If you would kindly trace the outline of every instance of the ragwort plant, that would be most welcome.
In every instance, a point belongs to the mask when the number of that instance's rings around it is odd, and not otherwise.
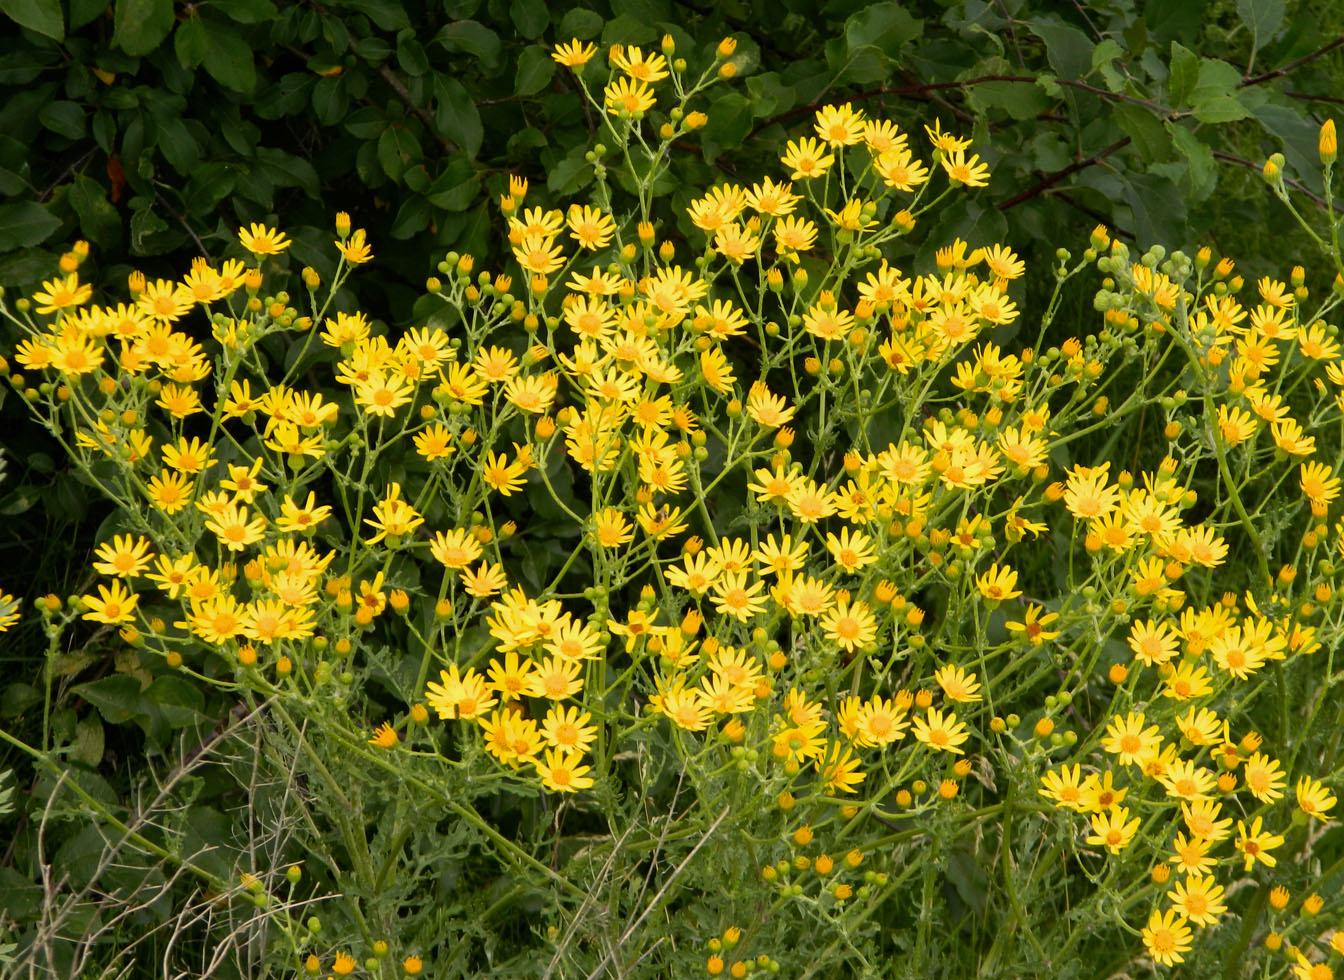
[[[843,104],[823,108],[760,180],[697,189],[684,215],[669,209],[664,161],[706,121],[697,99],[736,73],[732,38],[691,67],[668,39],[660,52],[571,42],[553,52],[582,85],[596,124],[593,197],[557,208],[515,177],[499,199],[514,264],[495,274],[451,253],[427,285],[438,311],[425,324],[394,333],[345,303],[347,278],[374,256],[364,233],[337,215],[335,279],[287,271],[285,234],[262,224],[240,230],[236,257],[198,261],[180,282],[131,276],[129,301],[94,306],[77,245],[42,291],[2,307],[26,332],[9,380],[121,516],[95,561],[96,588],[40,608],[54,652],[72,630],[115,629],[150,674],[174,673],[239,704],[251,722],[253,764],[227,763],[240,786],[275,788],[230,839],[228,876],[197,867],[207,898],[249,908],[252,975],[748,976],[1148,975],[1187,963],[1199,975],[1329,978],[1344,951],[1333,818],[1342,717],[1331,691],[1340,608],[1335,587],[1344,371],[1332,315],[1344,286],[1314,298],[1299,271],[1248,290],[1230,260],[1152,249],[1138,259],[1099,227],[1080,258],[1060,249],[1050,307],[1028,328],[1012,298],[1027,269],[1005,244],[918,243],[926,215],[985,184],[989,166],[936,120],[916,135]],[[1094,266],[1102,276],[1096,332],[1070,337],[1052,319],[1065,286]],[[46,726],[40,746],[4,738],[49,766],[59,759]],[[196,860],[142,835],[135,843],[177,864]],[[1335,132],[1328,123],[1320,147],[1329,187]],[[1316,239],[1339,268],[1337,224]],[[98,820],[117,817],[74,785]],[[1265,177],[1291,202],[1272,159]]]

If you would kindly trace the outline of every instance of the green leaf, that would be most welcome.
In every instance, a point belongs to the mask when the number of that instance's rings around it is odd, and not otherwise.
[[[1117,41],[1107,37],[1094,48],[1091,58],[1091,70],[1095,72],[1102,64],[1108,64],[1112,61],[1124,55],[1124,49]]]
[[[1193,116],[1201,122],[1214,124],[1235,121],[1246,117],[1250,115],[1247,109],[1232,95],[1223,95],[1195,104],[1193,111]]]
[[[416,137],[402,125],[394,124],[383,131],[378,140],[378,160],[385,173],[394,181],[400,181],[407,167],[419,162],[422,157],[422,150]]]
[[[399,240],[406,240],[423,231],[429,224],[432,214],[429,202],[422,196],[410,196],[404,201],[397,214],[388,233],[391,238]]]
[[[19,248],[34,246],[46,240],[61,226],[61,222],[42,206],[32,201],[0,204],[0,240],[6,252]]]
[[[516,71],[515,94],[524,97],[533,95],[546,87],[550,83],[558,64],[551,58],[547,50],[539,45],[531,45],[523,50],[519,56]]]
[[[309,161],[301,157],[277,148],[258,146],[254,152],[259,171],[278,187],[300,187],[308,197],[315,199],[320,198],[320,182],[316,171]]]
[[[157,709],[169,726],[175,728],[188,727],[202,718],[205,704],[204,695],[193,683],[172,673],[157,676],[145,691],[144,698]]]
[[[1188,246],[1186,226],[1187,215],[1185,197],[1176,183],[1165,177],[1155,174],[1129,174],[1123,178],[1123,197],[1133,213],[1133,226],[1131,230],[1141,249],[1157,242],[1172,247]]]
[[[845,23],[845,40],[851,52],[863,47],[875,47],[888,57],[894,59],[898,56],[900,49],[905,43],[918,37],[923,33],[923,21],[911,15],[904,4],[892,2],[870,4],[848,18]]]
[[[373,139],[379,136],[389,123],[381,109],[375,106],[366,106],[352,112],[344,119],[343,124],[346,130],[352,135],[360,139]]]
[[[1190,104],[1197,106],[1201,103],[1234,93],[1241,81],[1241,72],[1231,64],[1217,59],[1203,58],[1200,63],[1196,82],[1189,96]]]
[[[177,58],[182,67],[189,70],[196,68],[206,57],[210,43],[206,26],[201,18],[193,17],[180,23],[174,34],[174,47]]]
[[[1091,71],[1094,45],[1088,36],[1076,27],[1064,23],[1053,17],[1041,17],[1024,21],[1026,26],[1045,43],[1048,62],[1060,78],[1068,80],[1081,79]]]
[[[435,125],[440,134],[453,141],[466,153],[467,157],[474,159],[479,151],[483,138],[483,129],[480,114],[465,86],[454,78],[439,73],[435,79],[435,96],[436,100]]]
[[[479,193],[480,185],[479,179],[468,159],[462,154],[457,154],[450,158],[443,172],[426,190],[425,195],[430,204],[445,211],[458,212],[466,210],[476,199]]]
[[[1019,120],[1032,119],[1050,107],[1052,101],[1038,85],[1003,81],[983,82],[972,87],[970,94],[976,103],[985,108],[1002,108],[1013,118]]]
[[[1126,86],[1126,80],[1120,71],[1114,66],[1113,62],[1124,55],[1124,50],[1114,39],[1106,38],[1096,46],[1092,53],[1092,71],[1097,72],[1101,75],[1108,89],[1113,92],[1122,92]]]
[[[429,62],[423,47],[412,35],[398,38],[396,51],[399,65],[406,74],[415,77],[425,74],[429,67]]]
[[[404,5],[390,0],[346,0],[346,5],[359,11],[367,16],[382,30],[392,32],[403,30],[411,26]]]
[[[77,140],[83,137],[85,133],[84,111],[78,103],[64,100],[55,100],[45,103],[38,114],[38,119],[43,127],[71,140]]]
[[[1117,125],[1130,138],[1135,149],[1146,163],[1166,161],[1172,159],[1172,150],[1170,138],[1158,117],[1144,107],[1131,103],[1120,103],[1113,107],[1112,113]]]
[[[566,12],[555,33],[556,40],[563,42],[573,39],[587,40],[595,37],[602,31],[603,25],[602,17],[593,11],[579,8],[573,8]]]
[[[174,23],[173,0],[116,0],[114,11],[114,24],[113,43],[128,55],[142,56],[154,50],[166,38]]]
[[[69,20],[68,29],[72,32],[77,30],[103,14],[107,8],[106,0],[69,0],[68,6],[69,14]]]
[[[1191,130],[1173,121],[1166,121],[1164,125],[1180,158],[1185,160],[1192,198],[1198,201],[1206,199],[1217,184],[1217,174],[1212,148],[1199,140]]]
[[[248,24],[260,23],[274,19],[278,13],[276,6],[271,0],[212,0],[210,5],[236,22]]]
[[[586,148],[582,146],[575,146],[566,157],[547,168],[547,188],[551,193],[562,197],[574,194],[592,181],[594,176],[593,166],[584,159]]]
[[[252,92],[256,85],[257,78],[251,46],[230,26],[225,24],[211,24],[209,31],[209,44],[203,63],[206,70],[215,80],[225,87],[244,94]]]
[[[320,78],[313,88],[312,101],[315,114],[322,125],[333,126],[340,122],[348,109],[349,99],[342,76]]]
[[[1174,40],[1171,45],[1171,55],[1167,88],[1169,106],[1174,109],[1186,104],[1197,82],[1200,69],[1200,60],[1198,56]]]
[[[521,36],[530,40],[540,37],[550,23],[550,18],[545,0],[511,0],[509,7],[509,17]]]
[[[474,54],[484,62],[491,63],[496,61],[501,51],[501,42],[495,32],[473,20],[462,20],[444,26],[435,36],[435,40],[451,52],[458,51]]]
[[[114,674],[95,681],[74,687],[72,692],[94,706],[105,721],[111,724],[122,724],[134,720],[147,719],[149,704],[141,690],[140,682],[136,678],[123,674]]]
[[[120,215],[107,199],[104,187],[88,177],[81,175],[73,181],[68,194],[68,199],[78,218],[83,236],[93,242],[105,247],[117,244],[120,240],[122,224]]]
[[[1285,11],[1285,0],[1237,0],[1236,7],[1238,15],[1251,33],[1257,50],[1265,45],[1279,30],[1283,22]]]
[[[104,727],[97,717],[90,715],[77,722],[75,739],[71,747],[71,756],[89,768],[96,768],[102,760],[105,748]]]
[[[65,39],[64,21],[60,0],[0,0],[0,12],[22,26],[59,42]]]
[[[706,161],[711,162],[727,149],[740,147],[753,125],[752,107],[748,99],[738,92],[730,91],[716,99],[708,109],[709,121],[701,131],[701,142]]]
[[[766,118],[794,107],[797,100],[795,91],[792,86],[783,84],[777,72],[767,72],[749,77],[746,83],[751,102],[753,115],[757,118]]]

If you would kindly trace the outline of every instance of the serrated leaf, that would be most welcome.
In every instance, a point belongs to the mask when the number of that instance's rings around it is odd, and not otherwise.
[[[1210,58],[1202,58],[1200,63],[1196,82],[1189,96],[1190,104],[1196,105],[1234,92],[1241,81],[1241,72],[1234,66],[1224,61]]]
[[[126,674],[114,674],[89,683],[78,685],[72,689],[73,693],[87,701],[96,708],[105,721],[111,724],[121,724],[147,716],[149,707],[138,680]]]
[[[1233,95],[1222,95],[1197,104],[1193,107],[1193,116],[1201,122],[1213,124],[1230,122],[1245,118],[1251,114]]]
[[[5,251],[37,245],[51,236],[60,227],[61,222],[41,205],[31,201],[0,204],[0,242],[4,243]]]
[[[1113,106],[1112,115],[1120,129],[1130,138],[1135,149],[1143,160],[1149,163],[1169,160],[1171,156],[1171,145],[1170,138],[1159,119],[1151,111],[1132,103],[1121,103]]]
[[[1132,233],[1141,247],[1160,242],[1170,247],[1186,247],[1189,243],[1185,241],[1187,213],[1185,199],[1177,184],[1169,179],[1155,174],[1128,174],[1123,179],[1123,196],[1133,215]]]
[[[1105,38],[1093,49],[1091,59],[1091,68],[1094,72],[1101,66],[1109,63],[1124,54],[1124,48],[1117,42],[1110,38]]]
[[[545,88],[550,82],[558,65],[550,56],[546,49],[539,45],[533,45],[524,49],[519,56],[516,69],[515,94],[521,97],[531,96]]]
[[[1071,80],[1080,79],[1091,71],[1094,46],[1090,38],[1077,28],[1051,17],[1039,17],[1025,21],[1027,27],[1045,43],[1048,62],[1060,78]]]
[[[890,58],[896,58],[902,45],[923,33],[923,21],[911,15],[904,4],[892,2],[870,4],[847,19],[845,23],[845,41],[852,53],[863,47],[874,47]]]
[[[462,83],[453,78],[440,74],[435,77],[435,96],[436,100],[435,125],[440,134],[455,142],[473,160],[480,149],[484,134],[480,114],[470,94]]]
[[[209,45],[203,61],[206,71],[218,82],[225,87],[244,94],[250,93],[256,87],[256,72],[251,46],[244,41],[232,27],[226,24],[211,24],[209,32]]]
[[[113,43],[129,56],[144,56],[159,46],[172,28],[174,20],[172,0],[116,0],[114,11],[114,24]]]
[[[65,34],[64,20],[60,0],[0,0],[0,12],[22,26],[59,42],[64,40]]]
[[[1186,103],[1198,80],[1200,65],[1199,57],[1179,43],[1173,41],[1171,45],[1171,53],[1167,86],[1168,102],[1171,108],[1177,108]]]
[[[1256,50],[1262,47],[1277,34],[1283,22],[1286,7],[1285,0],[1237,0],[1236,7],[1238,15],[1251,32]]]
[[[1216,166],[1212,149],[1204,143],[1189,129],[1173,121],[1166,121],[1164,125],[1180,158],[1185,161],[1192,197],[1196,200],[1203,200],[1211,193],[1217,181]]]
[[[90,768],[96,768],[102,760],[105,748],[105,738],[103,725],[96,716],[90,715],[77,722],[75,739],[71,747],[71,754],[78,761]]]
[[[1002,81],[978,83],[971,89],[971,94],[975,101],[985,107],[1003,108],[1013,119],[1024,120],[1033,118],[1050,107],[1051,101],[1044,91],[1034,84],[1027,84]]]

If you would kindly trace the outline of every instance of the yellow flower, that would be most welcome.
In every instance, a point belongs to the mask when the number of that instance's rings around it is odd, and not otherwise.
[[[134,538],[129,535],[116,535],[112,542],[106,542],[99,546],[94,555],[100,560],[93,564],[94,570],[101,574],[127,579],[140,575],[151,562],[150,541],[144,537]]]
[[[945,715],[937,709],[930,707],[927,714],[927,719],[916,717],[913,722],[913,733],[916,739],[934,749],[960,755],[964,752],[959,746],[968,740],[969,736],[965,724],[957,720],[954,712],[948,711]]]
[[[1263,820],[1258,816],[1252,821],[1249,831],[1242,821],[1237,821],[1238,837],[1234,846],[1244,856],[1244,870],[1249,872],[1257,861],[1273,868],[1277,862],[1274,856],[1267,852],[1285,843],[1283,837],[1266,832],[1262,830]]]
[[[373,736],[367,740],[368,744],[387,749],[395,748],[399,741],[398,735],[389,722],[385,722],[374,731]]]
[[[244,248],[258,256],[262,256],[278,254],[288,248],[291,242],[283,233],[258,223],[253,223],[247,228],[240,228],[238,233],[240,241]]]
[[[365,264],[373,258],[373,254],[366,240],[365,230],[361,228],[355,230],[351,236],[345,241],[338,240],[333,243],[341,253],[345,260],[353,265]]]
[[[81,616],[85,620],[113,625],[131,622],[138,604],[139,596],[131,593],[120,579],[113,581],[110,586],[97,585],[98,596],[86,595],[82,598],[82,604],[87,611]]]
[[[1187,924],[1187,918],[1175,909],[1169,909],[1164,912],[1156,909],[1152,912],[1148,923],[1142,931],[1142,936],[1144,943],[1155,963],[1164,966],[1171,966],[1184,961],[1183,953],[1190,950],[1192,934]]]
[[[630,78],[642,83],[654,83],[668,77],[667,63],[663,55],[651,51],[646,57],[638,46],[623,47],[618,46],[613,49],[611,59],[613,65],[627,74]]]
[[[37,304],[37,313],[48,314],[59,311],[68,307],[82,305],[92,297],[92,287],[89,283],[80,285],[77,274],[72,273],[64,279],[54,279],[42,284],[41,290],[34,293],[32,298]]]
[[[564,66],[574,68],[583,66],[596,54],[597,48],[595,44],[589,43],[585,44],[574,38],[569,42],[556,45],[551,55],[554,60]],[[514,195],[520,197],[524,195]]]
[[[644,81],[621,78],[608,84],[604,90],[604,102],[607,112],[612,115],[643,113],[652,108],[656,100],[654,93]]]
[[[987,185],[989,174],[988,166],[979,161],[979,156],[973,155],[967,160],[963,149],[956,149],[943,156],[939,161],[947,173],[951,182],[968,187],[981,187]]]
[[[1323,783],[1305,776],[1299,779],[1295,788],[1296,803],[1300,811],[1308,816],[1323,819],[1336,804],[1336,798]]]
[[[1104,846],[1111,854],[1117,854],[1131,842],[1141,822],[1138,816],[1129,821],[1130,810],[1122,805],[1101,813],[1093,814],[1091,818],[1093,834],[1087,837],[1086,843]]]
[[[825,145],[813,138],[807,137],[788,142],[784,156],[780,159],[785,167],[791,170],[790,177],[794,180],[815,178],[824,174],[834,163],[835,157],[825,151]]]
[[[1001,566],[995,563],[982,575],[977,578],[977,588],[984,597],[993,602],[1003,601],[1021,596],[1021,591],[1016,589],[1017,579],[1017,572],[1008,566]]]
[[[968,672],[953,664],[946,664],[934,673],[934,678],[948,699],[957,702],[970,702],[982,700],[979,693],[980,685],[974,672]]]
[[[591,766],[583,765],[583,753],[554,748],[549,748],[544,751],[543,761],[533,761],[534,768],[542,780],[543,786],[551,791],[568,793],[590,788],[595,784],[593,778],[587,775],[591,770]]]

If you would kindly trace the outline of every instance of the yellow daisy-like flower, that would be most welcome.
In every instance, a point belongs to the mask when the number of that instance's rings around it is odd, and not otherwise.
[[[916,739],[934,749],[960,755],[964,751],[959,747],[968,740],[969,735],[965,724],[958,721],[954,712],[949,711],[945,715],[937,709],[929,707],[926,718],[915,717],[913,721],[912,730]]]
[[[815,178],[823,175],[834,163],[835,157],[826,151],[825,144],[811,137],[805,137],[798,140],[789,141],[781,161],[785,167],[791,169],[790,177],[794,180]]]
[[[134,538],[130,535],[116,535],[112,542],[106,542],[99,546],[94,555],[98,560],[93,565],[94,570],[101,574],[126,579],[142,574],[152,561],[150,541],[144,537]]]
[[[253,223],[247,228],[240,228],[238,233],[239,239],[244,248],[256,256],[265,256],[279,254],[288,248],[292,242],[283,233],[259,223]]]
[[[1017,572],[1008,566],[1001,566],[995,563],[985,573],[977,578],[976,582],[978,590],[987,599],[994,602],[1015,598],[1021,595],[1021,591],[1016,589],[1017,579]]]
[[[373,258],[373,254],[367,242],[365,230],[361,228],[355,230],[351,236],[344,241],[336,240],[334,244],[347,262],[354,265],[365,264]]]
[[[1142,933],[1143,941],[1155,963],[1164,966],[1171,966],[1184,961],[1183,953],[1190,951],[1192,934],[1187,924],[1187,917],[1174,908],[1164,911],[1154,910]]]
[[[967,160],[963,150],[957,149],[942,157],[939,161],[948,175],[950,181],[955,184],[970,187],[982,187],[988,185],[989,167],[979,160],[979,156],[973,155]]]
[[[533,760],[533,765],[545,788],[555,792],[571,793],[579,790],[591,788],[594,784],[593,778],[587,775],[592,767],[582,764],[583,756],[581,752],[573,752],[555,748],[545,749],[542,761]]]
[[[604,103],[608,113],[614,115],[642,113],[646,112],[654,106],[656,99],[652,89],[644,82],[623,77],[607,85],[604,90]]]
[[[43,283],[41,289],[33,294],[32,298],[37,304],[37,312],[41,314],[49,314],[69,307],[81,305],[91,298],[93,287],[89,284],[80,284],[76,273],[72,273],[64,279],[56,279]]]
[[[551,55],[552,59],[563,66],[573,68],[581,67],[590,61],[597,52],[596,44],[580,42],[576,37],[569,42],[556,45]]]
[[[83,606],[87,611],[81,616],[85,620],[112,625],[127,623],[132,621],[138,604],[139,596],[130,592],[120,579],[116,579],[109,586],[97,585],[97,596],[85,595],[81,601]]]

